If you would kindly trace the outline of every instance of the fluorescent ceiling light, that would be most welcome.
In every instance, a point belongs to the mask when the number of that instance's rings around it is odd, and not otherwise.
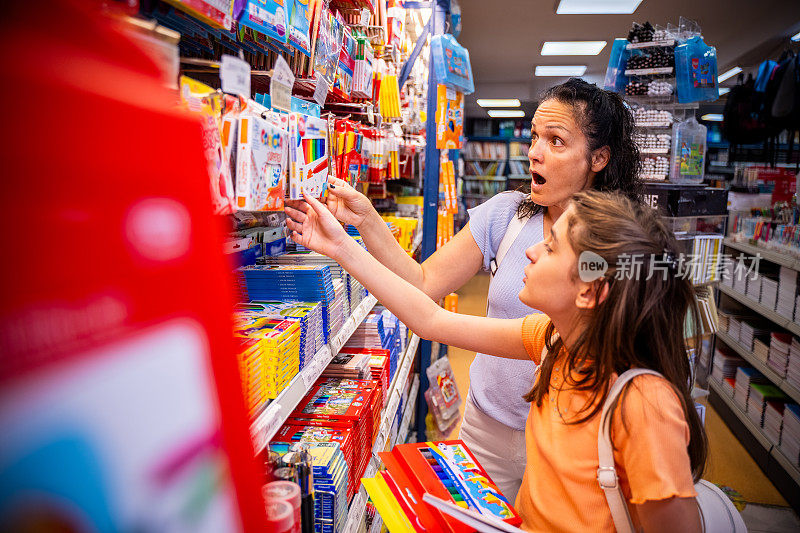
[[[535,66],[535,76],[556,76],[560,77],[581,76],[586,72],[587,66],[585,65],[573,65],[569,66]]]
[[[800,41],[800,32],[798,32],[798,33],[791,37],[791,40],[797,42],[795,41]]]
[[[701,116],[701,120],[705,121],[714,122],[719,122],[723,121],[723,115],[718,113],[709,113]]]
[[[635,12],[642,0],[561,0],[556,11],[557,14],[631,14]]]
[[[603,49],[607,43],[606,41],[548,41],[543,44],[540,55],[598,55]]]
[[[732,89],[728,88],[719,88],[719,95],[721,96],[727,94]]]
[[[482,107],[520,107],[521,103],[519,99],[477,99],[477,104]]]
[[[521,117],[525,117],[525,112],[522,110],[514,110],[502,109],[498,110],[492,109],[487,111],[490,117],[498,118]]]
[[[730,78],[742,72],[741,68],[737,66],[737,67],[732,68],[719,76],[718,79],[718,83],[721,83]]]

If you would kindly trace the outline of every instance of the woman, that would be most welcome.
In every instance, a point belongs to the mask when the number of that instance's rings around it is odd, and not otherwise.
[[[517,295],[523,286],[523,269],[528,262],[524,250],[543,240],[574,194],[584,189],[615,190],[637,200],[640,191],[638,151],[633,140],[633,118],[618,95],[574,78],[547,91],[534,115],[531,126],[532,143],[528,154],[532,179],[530,196],[517,192],[501,193],[469,212],[470,221],[455,237],[420,265],[402,250],[367,198],[341,180],[332,179],[327,205],[336,218],[357,228],[371,254],[391,270],[436,300],[460,288],[481,269],[489,271],[510,221],[517,215],[524,224],[494,274],[489,288],[487,316],[501,318],[521,318],[531,313],[531,309],[520,302]],[[510,501],[514,502],[522,480],[526,459],[524,427],[530,405],[523,399],[533,383],[535,365],[529,361],[506,360],[478,352],[470,368],[470,384],[460,436]]]

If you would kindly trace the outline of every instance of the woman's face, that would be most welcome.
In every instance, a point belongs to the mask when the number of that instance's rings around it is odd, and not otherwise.
[[[531,189],[531,201],[543,206],[552,206],[565,203],[573,194],[590,187],[595,175],[591,168],[589,144],[574,116],[575,112],[573,108],[554,99],[549,99],[540,104],[532,120],[531,134],[532,140],[528,155],[530,163],[529,170],[532,176]]]

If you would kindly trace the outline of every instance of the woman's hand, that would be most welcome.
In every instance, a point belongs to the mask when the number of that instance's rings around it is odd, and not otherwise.
[[[291,237],[296,243],[335,259],[337,252],[341,250],[349,237],[341,225],[326,206],[316,199],[303,194],[305,202],[299,201],[292,202],[296,207],[286,206],[285,211],[287,215],[286,225],[292,231]]]
[[[329,211],[333,214],[335,218],[344,223],[352,225],[359,228],[366,219],[369,214],[374,211],[372,204],[368,198],[349,185],[346,181],[333,177],[329,177],[328,181],[329,185],[326,203]],[[290,207],[296,207],[295,202],[289,202]]]

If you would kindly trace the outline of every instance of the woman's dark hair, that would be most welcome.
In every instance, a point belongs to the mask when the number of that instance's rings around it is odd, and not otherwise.
[[[674,236],[655,211],[648,206],[628,199],[617,193],[586,191],[575,194],[571,205],[573,210],[567,213],[568,240],[577,257],[587,250],[602,257],[608,266],[604,276],[594,282],[597,286],[594,308],[586,311],[581,318],[581,333],[567,348],[566,356],[561,353],[564,343],[560,337],[554,338],[555,329],[551,321],[545,332],[547,354],[541,363],[540,376],[525,399],[541,407],[550,388],[554,366],[558,364],[564,376],[562,387],[589,392],[587,402],[566,423],[579,424],[599,414],[608,395],[612,376],[633,368],[651,369],[663,374],[680,400],[690,432],[688,453],[695,482],[701,477],[707,456],[707,440],[690,392],[691,367],[687,351],[691,343],[698,352],[701,346],[696,325],[700,324],[698,305],[690,279],[678,274],[676,260],[680,250]],[[622,406],[622,420],[625,424],[625,399],[630,388],[642,386],[634,380],[627,384],[617,404]],[[634,273],[636,256],[640,258],[640,272]],[[601,298],[603,284],[608,284],[608,292]],[[579,276],[576,264],[574,275]]]
[[[572,108],[576,121],[580,126],[589,143],[589,153],[599,148],[608,146],[610,153],[609,163],[596,174],[591,188],[600,191],[616,191],[635,201],[639,201],[642,187],[642,183],[638,175],[641,166],[638,147],[633,139],[634,129],[634,120],[632,114],[619,94],[604,90],[579,78],[570,78],[567,82],[550,88],[541,96],[541,102],[553,99]],[[537,204],[528,197],[518,205],[518,214],[523,217],[531,216],[539,213],[543,207]]]

